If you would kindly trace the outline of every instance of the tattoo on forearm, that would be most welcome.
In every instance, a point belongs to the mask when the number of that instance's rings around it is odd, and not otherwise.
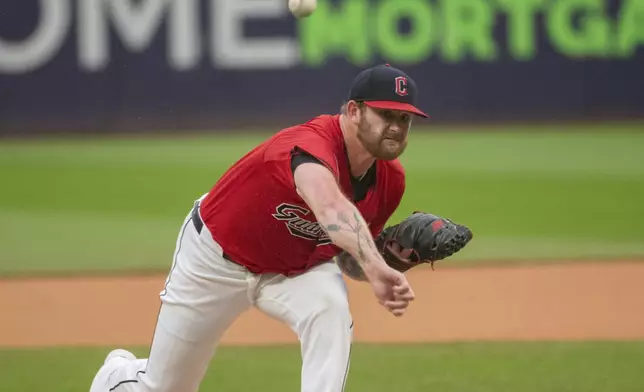
[[[369,262],[365,250],[365,244],[371,251],[375,250],[372,238],[366,227],[362,222],[357,212],[354,210],[354,223],[352,223],[347,215],[343,212],[338,212],[338,220],[341,224],[333,223],[328,225],[324,228],[328,232],[338,232],[342,230],[346,230],[356,234],[358,250],[358,257],[363,264]]]
[[[356,234],[357,238],[358,251],[358,255],[364,264],[367,260],[363,249],[362,244],[360,233],[362,226],[359,221],[357,213],[354,212],[354,217],[356,221],[356,224],[354,230]]]
[[[360,266],[358,262],[347,252],[343,252],[336,257],[337,263],[339,267],[346,275],[355,280],[362,281],[366,281],[367,279],[362,268]]]
[[[337,232],[341,230],[341,229],[340,225],[336,224],[331,224],[327,226],[325,228],[327,232]]]

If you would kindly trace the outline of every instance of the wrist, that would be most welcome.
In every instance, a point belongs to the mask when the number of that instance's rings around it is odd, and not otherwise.
[[[365,275],[369,276],[371,274],[378,273],[376,272],[380,271],[388,265],[386,263],[382,258],[378,257],[375,257],[368,259],[368,262],[361,265],[362,268],[365,274]]]

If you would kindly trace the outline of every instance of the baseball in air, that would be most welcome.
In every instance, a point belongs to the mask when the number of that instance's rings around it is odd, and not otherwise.
[[[317,6],[317,0],[289,0],[288,5],[291,12],[296,18],[302,18],[310,16],[315,10]]]

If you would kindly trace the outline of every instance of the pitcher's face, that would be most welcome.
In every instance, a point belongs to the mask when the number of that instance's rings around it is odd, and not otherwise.
[[[392,160],[398,158],[405,150],[408,142],[407,137],[411,124],[412,118],[410,113],[396,110],[382,109],[378,109],[363,105],[360,116],[357,135],[365,149],[377,159],[386,160]]]

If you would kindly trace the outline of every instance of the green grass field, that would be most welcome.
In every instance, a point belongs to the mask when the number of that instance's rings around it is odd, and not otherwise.
[[[408,170],[407,192],[392,224],[416,209],[433,212],[470,225],[476,239],[447,265],[455,266],[505,262],[555,262],[560,259],[615,258],[644,259],[644,178],[644,132],[637,132],[638,125],[606,125],[587,127],[510,128],[473,132],[466,129],[432,133],[413,132],[408,149],[402,160]],[[0,195],[0,275],[115,273],[168,270],[179,226],[196,198],[207,191],[230,164],[267,135],[238,135],[148,139],[126,138],[0,141],[0,175],[3,185]],[[385,345],[356,344],[346,391],[392,392],[421,391],[624,392],[644,390],[644,342],[496,343]],[[85,391],[108,348],[80,348],[0,350],[0,377],[3,391]],[[202,391],[299,391],[299,347],[289,347],[221,348],[203,384]],[[148,348],[140,346],[133,351],[145,357]]]
[[[351,367],[346,392],[412,392],[421,391],[464,392],[514,391],[529,392],[638,392],[644,390],[644,342],[586,342],[580,343],[472,343],[397,345],[356,345],[353,350]],[[0,377],[5,391],[20,392],[47,391],[54,392],[85,391],[108,350],[101,348],[83,348],[81,349],[17,350],[0,351]],[[202,386],[201,391],[261,391],[272,392],[299,391],[300,375],[299,348],[294,346],[245,348],[222,347],[213,360]],[[140,356],[147,357],[147,348],[139,348],[132,351]]]
[[[410,138],[410,145],[402,160],[407,169],[408,185],[404,200],[391,222],[400,220],[414,209],[429,211],[468,224],[477,236],[467,250],[456,256],[454,266],[495,260],[613,258],[641,258],[644,254],[644,221],[636,218],[644,215],[644,133],[633,132],[637,126],[607,125],[590,130],[549,128],[540,132],[510,133],[513,129],[472,133],[455,130],[438,133],[414,132]],[[169,264],[179,226],[195,198],[206,192],[230,164],[267,135],[238,135],[154,139],[100,139],[0,142],[0,175],[4,183],[0,198],[0,246],[3,250],[0,274],[17,274],[166,269]]]
[[[472,133],[458,130],[436,133],[415,132],[410,137],[410,145],[402,160],[407,169],[408,185],[404,200],[391,222],[397,222],[415,209],[433,212],[467,224],[477,236],[467,250],[453,257],[453,266],[484,262],[600,258],[642,258],[644,254],[644,220],[644,211],[644,132],[634,132],[638,126],[607,125],[593,127],[590,131],[579,128],[516,129]],[[154,139],[109,139],[0,141],[0,176],[4,183],[0,198],[0,246],[3,250],[0,274],[116,272],[124,270],[164,270],[168,267],[179,227],[193,200],[207,191],[230,164],[267,135],[236,135]]]

